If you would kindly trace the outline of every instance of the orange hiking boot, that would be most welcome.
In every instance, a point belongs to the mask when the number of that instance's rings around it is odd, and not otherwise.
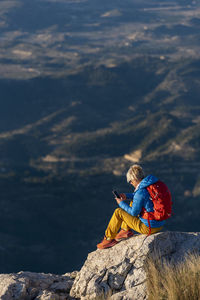
[[[104,249],[112,247],[116,244],[119,243],[114,239],[107,240],[105,236],[101,243],[97,244],[97,248],[100,249]]]
[[[116,235],[115,240],[119,242],[120,241],[126,239],[127,239],[133,236],[134,234],[131,229],[127,230],[121,229],[119,233]]]

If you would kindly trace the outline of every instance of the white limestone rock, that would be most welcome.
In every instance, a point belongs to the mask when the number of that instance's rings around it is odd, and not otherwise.
[[[111,248],[102,250],[97,250],[89,254],[82,268],[76,277],[70,292],[70,296],[84,300],[92,300],[101,295],[113,294],[110,298],[112,300],[143,300],[147,299],[146,278],[145,266],[147,257],[150,257],[158,254],[170,261],[174,261],[176,262],[184,258],[186,253],[192,251],[200,252],[200,233],[163,232],[149,236],[143,235],[136,235],[125,241],[123,241]]]
[[[187,252],[196,252],[200,253],[200,233],[163,232],[149,236],[143,235],[136,235],[125,241],[121,242],[109,249],[101,250],[97,250],[89,254],[80,272],[67,273],[63,275],[57,275],[40,273],[24,272],[20,272],[16,274],[0,274],[0,299],[5,300],[66,300],[80,299],[83,300],[92,300],[97,299],[101,294],[108,295],[110,300],[148,300],[146,284],[146,276],[145,268],[147,258],[158,255],[170,261],[177,262],[183,259]]]
[[[44,300],[62,300],[67,299],[74,280],[74,273],[71,278],[70,274],[60,275],[46,274],[40,273],[24,272],[20,272],[16,274],[0,274],[0,299],[7,300],[13,299],[14,300],[27,300],[31,299]]]

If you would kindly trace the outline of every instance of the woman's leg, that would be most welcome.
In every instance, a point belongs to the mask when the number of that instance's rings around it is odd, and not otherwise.
[[[121,225],[121,229],[125,230],[126,231],[132,229],[123,221]]]
[[[126,212],[122,209],[121,208],[117,208],[114,212],[114,213],[111,219],[105,232],[105,234],[106,238],[110,239],[114,239],[120,228],[121,227],[126,230],[130,229],[130,228],[137,232],[144,234],[148,234],[149,232],[149,228],[145,224],[141,222],[141,220],[137,217],[132,216]],[[151,228],[151,232],[152,234],[158,232],[162,229],[162,227],[160,228]]]

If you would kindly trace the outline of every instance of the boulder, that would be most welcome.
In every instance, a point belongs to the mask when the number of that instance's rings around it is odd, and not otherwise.
[[[71,273],[67,273],[64,275],[58,275],[38,273],[28,272],[20,272],[16,274],[0,274],[0,299],[7,300],[13,299],[18,300],[30,300],[34,299],[39,300],[63,300],[69,298],[69,293],[73,283],[76,272]]]
[[[147,275],[145,269],[147,258],[159,256],[175,263],[181,260],[183,260],[187,252],[200,252],[200,233],[163,232],[149,236],[143,235],[135,235],[129,239],[121,242],[111,248],[102,250],[97,250],[89,254],[88,257],[80,271],[76,277],[70,292],[71,297],[77,298],[83,300],[92,300],[104,296],[109,295],[109,299],[114,300],[142,300],[147,299],[147,294],[146,281]]]
[[[162,232],[150,236],[142,235],[135,235],[129,239],[121,242],[111,248],[103,250],[97,250],[89,254],[87,259],[79,272],[68,273],[61,275],[27,272],[20,272],[16,274],[0,274],[0,299],[5,300],[61,300],[74,299],[89,300],[106,299],[108,295],[110,300],[144,300],[148,298],[146,283],[147,275],[145,266],[148,258],[155,258],[159,257],[164,258],[170,262],[176,263],[184,259],[185,255],[190,252],[200,253],[200,233]]]

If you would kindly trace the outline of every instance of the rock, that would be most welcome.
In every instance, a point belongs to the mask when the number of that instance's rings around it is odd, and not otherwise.
[[[60,299],[59,295],[56,294],[49,291],[43,290],[45,291],[41,291],[37,297],[33,299],[38,300],[60,300]]]
[[[31,299],[44,300],[62,300],[67,299],[75,277],[75,271],[70,277],[70,273],[63,275],[58,275],[38,273],[26,272],[20,272],[16,274],[0,274],[0,299],[7,300],[14,299],[19,300],[23,300],[23,299],[27,300]]]
[[[46,274],[42,273],[22,272],[15,274],[0,274],[0,299],[5,300],[66,300],[80,299],[85,300],[103,299],[109,295],[109,300],[148,300],[148,294],[146,284],[147,275],[145,270],[146,262],[149,257],[155,257],[159,256],[175,263],[184,259],[187,252],[195,252],[200,253],[200,233],[161,232],[150,236],[142,235],[135,235],[129,239],[119,243],[112,248],[103,250],[97,250],[89,254],[80,272],[67,273],[63,275]]]
[[[170,261],[178,262],[183,259],[186,253],[191,251],[200,252],[200,233],[161,232],[150,236],[142,235],[136,235],[125,241],[123,241],[111,248],[102,250],[97,250],[89,254],[82,268],[76,277],[70,292],[70,297],[79,298],[82,300],[91,300],[96,298],[103,294],[106,295],[111,295],[108,299],[115,300],[143,300],[147,299],[146,278],[145,265],[148,257],[152,257],[157,255]]]

